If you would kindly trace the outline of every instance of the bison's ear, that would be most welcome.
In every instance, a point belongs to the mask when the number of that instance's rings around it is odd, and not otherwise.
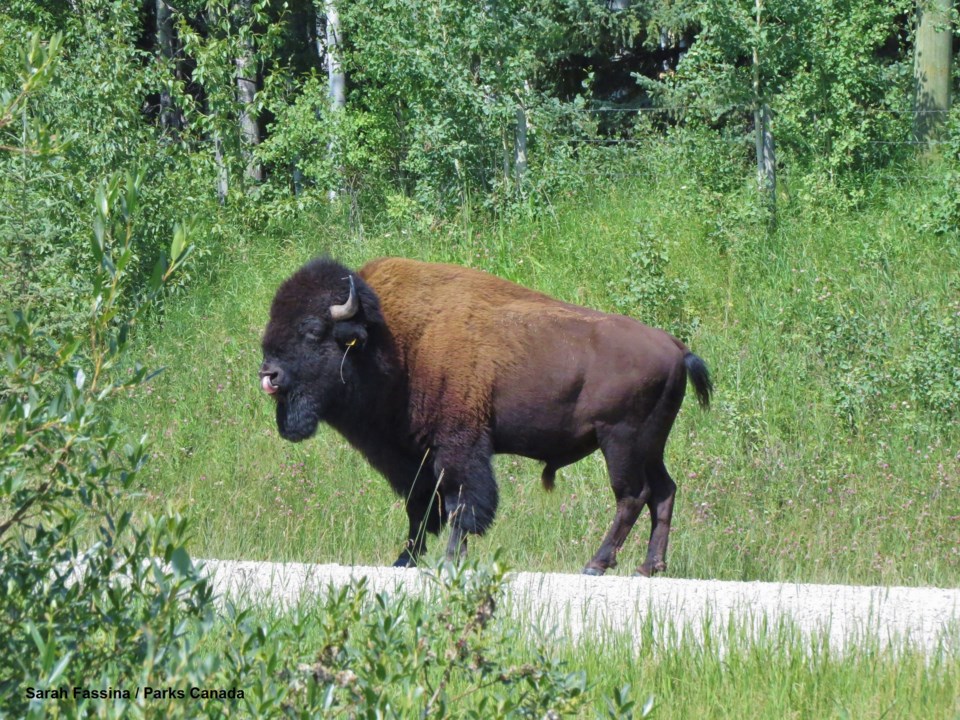
[[[333,331],[333,336],[336,342],[341,346],[351,346],[358,344],[362,347],[366,343],[368,336],[367,330],[363,324],[358,322],[342,321],[335,324]]]
[[[298,329],[301,336],[309,340],[318,340],[323,337],[325,330],[325,324],[323,319],[315,316],[309,316],[300,321]]]

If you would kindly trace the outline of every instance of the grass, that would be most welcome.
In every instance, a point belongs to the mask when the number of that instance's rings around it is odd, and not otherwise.
[[[857,208],[798,193],[782,199],[778,229],[769,234],[745,201],[667,182],[599,188],[534,219],[425,227],[415,222],[384,224],[360,234],[335,218],[307,216],[266,225],[240,243],[212,274],[141,333],[133,356],[167,370],[119,411],[127,422],[154,437],[155,449],[142,490],[147,506],[170,504],[195,518],[194,556],[386,565],[396,557],[407,526],[401,503],[365,462],[328,428],[301,446],[284,443],[276,433],[269,401],[258,391],[259,339],[275,287],[305,260],[326,251],[354,267],[382,253],[472,265],[572,302],[632,315],[680,334],[710,366],[717,386],[714,409],[703,414],[688,397],[668,445],[667,465],[680,486],[668,561],[670,576],[727,579],[950,586],[960,584],[960,370],[960,284],[956,241],[921,230],[922,193],[887,187]],[[506,562],[517,569],[578,571],[594,552],[613,517],[613,502],[602,461],[598,454],[560,472],[554,494],[539,489],[539,466],[521,458],[497,457],[496,467],[502,493],[501,514],[487,537],[470,545],[475,554],[503,546]],[[641,562],[648,529],[643,518],[622,552],[621,573]],[[434,558],[443,546],[443,538],[430,541]]]
[[[559,656],[572,667],[583,667],[589,678],[602,678],[602,685],[594,691],[593,711],[608,699],[613,688],[629,685],[638,708],[652,698],[655,718],[837,718],[955,718],[960,709],[957,704],[960,690],[960,664],[954,655],[929,659],[913,648],[882,648],[867,641],[847,650],[831,649],[821,636],[806,637],[784,622],[760,634],[751,633],[746,625],[730,624],[705,641],[697,639],[699,628],[669,626],[661,632],[647,624],[639,646],[634,638],[620,635],[592,639],[580,645],[559,650]]]

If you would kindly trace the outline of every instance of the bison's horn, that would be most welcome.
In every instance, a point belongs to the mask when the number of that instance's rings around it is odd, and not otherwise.
[[[356,293],[352,275],[348,276],[350,287],[350,293],[347,302],[343,304],[330,306],[330,310],[331,318],[335,321],[345,320],[353,317],[357,312],[359,308],[359,302]]]

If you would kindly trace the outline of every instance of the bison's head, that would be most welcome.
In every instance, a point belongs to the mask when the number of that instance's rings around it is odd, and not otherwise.
[[[272,304],[269,321],[262,340],[263,362],[259,372],[261,388],[276,400],[276,419],[279,432],[285,439],[296,442],[313,436],[319,422],[336,417],[350,401],[352,388],[360,382],[364,371],[363,356],[370,332],[383,323],[376,295],[362,280],[345,267],[323,257],[308,263],[279,287]]]

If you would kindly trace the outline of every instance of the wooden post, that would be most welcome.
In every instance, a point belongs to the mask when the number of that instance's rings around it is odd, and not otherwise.
[[[925,143],[935,139],[946,117],[950,104],[952,45],[953,36],[950,23],[951,0],[918,0],[917,10],[918,22],[915,50],[914,77],[915,81],[915,108],[914,131],[917,141]]]

